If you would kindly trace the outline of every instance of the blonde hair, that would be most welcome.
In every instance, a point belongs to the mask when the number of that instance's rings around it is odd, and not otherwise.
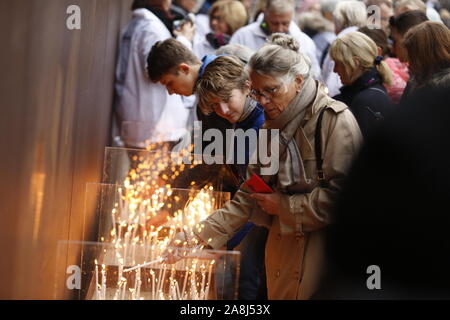
[[[199,106],[201,111],[205,114],[209,114],[214,111],[210,101],[217,98],[226,102],[230,98],[232,90],[237,89],[243,91],[248,80],[248,75],[245,71],[245,65],[237,56],[220,56],[208,64],[202,76],[196,84],[196,92],[199,98]]]
[[[366,5],[363,2],[354,0],[347,0],[338,2],[334,11],[333,12],[334,21],[337,28],[342,30],[343,29],[352,26],[362,27],[366,25],[367,17]]]
[[[248,64],[248,69],[263,75],[267,75],[279,79],[285,84],[293,80],[297,75],[301,75],[305,79],[309,77],[311,73],[311,64],[309,58],[305,57],[299,50],[299,44],[296,39],[289,35],[280,33],[276,33],[271,35],[268,42],[252,56]]]
[[[370,37],[360,32],[356,31],[354,32],[350,32],[341,37],[337,38],[330,47],[330,55],[333,60],[340,62],[344,65],[346,73],[350,78],[352,82],[356,79],[356,72],[359,66],[365,71],[370,69],[375,66],[385,84],[390,85],[392,82],[392,73],[387,64],[383,60],[379,65],[375,65],[375,59],[378,55],[378,49],[374,41]],[[358,67],[356,60],[360,61]]]
[[[395,16],[408,11],[418,10],[423,12],[426,13],[426,4],[421,0],[402,0],[397,2],[396,3],[394,8],[395,12]]]
[[[212,17],[215,12],[219,11],[222,13],[222,17],[230,30],[230,35],[234,34],[235,31],[242,27],[246,25],[248,18],[246,9],[244,5],[240,1],[232,0],[221,0],[214,3],[211,8],[209,12],[209,17],[212,21]]]

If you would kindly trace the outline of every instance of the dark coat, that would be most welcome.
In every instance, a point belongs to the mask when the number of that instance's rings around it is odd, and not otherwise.
[[[450,224],[449,206],[450,186],[450,110],[449,105],[450,93],[447,89],[429,91],[425,88],[411,93],[408,105],[402,105],[391,116],[387,117],[366,141],[348,176],[348,180],[342,192],[336,214],[336,222],[330,229],[327,245],[330,271],[336,273],[324,282],[324,286],[317,298],[346,299],[406,299],[450,298],[450,278],[448,274],[450,267],[450,238],[448,232]],[[369,290],[365,284],[370,275],[366,271],[369,265],[378,265],[381,271],[381,290]]]
[[[360,77],[351,85],[344,86],[340,89],[341,93],[333,98],[340,101],[341,101],[348,105],[350,109],[353,113],[359,125],[364,138],[366,138],[368,134],[375,125],[389,113],[391,106],[391,102],[388,96],[385,88],[382,84],[382,80],[379,74],[375,68],[372,68]]]

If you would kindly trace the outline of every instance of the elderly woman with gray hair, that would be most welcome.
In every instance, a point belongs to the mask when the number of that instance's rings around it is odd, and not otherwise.
[[[247,179],[256,173],[272,188],[273,193],[255,193],[244,183],[230,202],[201,222],[201,229],[194,232],[197,239],[213,248],[221,248],[249,219],[257,224],[266,226],[269,230],[265,259],[269,299],[308,299],[316,291],[324,266],[324,229],[332,220],[334,203],[350,164],[362,140],[361,132],[353,115],[346,105],[329,97],[323,85],[310,76],[310,64],[300,52],[298,42],[288,34],[274,34],[266,45],[257,51],[251,58],[247,67],[251,81],[251,94],[264,108],[266,119],[263,128],[279,130],[278,172],[269,175],[265,170],[270,164],[264,165],[259,162],[248,166]],[[173,243],[180,243],[187,240],[181,232]],[[278,143],[276,138],[266,143]]]

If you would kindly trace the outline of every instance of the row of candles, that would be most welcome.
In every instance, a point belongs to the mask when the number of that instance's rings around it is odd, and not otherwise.
[[[129,299],[134,300],[140,300],[145,298],[141,294],[141,289],[145,280],[148,282],[147,289],[148,297],[153,300],[206,300],[209,296],[210,290],[212,283],[212,277],[214,270],[215,260],[200,264],[198,258],[191,261],[191,267],[186,266],[183,272],[183,282],[181,287],[175,276],[178,271],[173,265],[170,269],[170,274],[167,280],[168,265],[161,264],[159,270],[151,268],[147,274],[151,275],[147,279],[143,279],[141,270],[146,268],[140,267],[134,270],[135,276],[133,285],[129,287],[127,277],[123,270],[123,265],[119,265],[118,280],[117,287],[112,298],[107,295],[107,280],[108,274],[105,264],[101,264],[101,269],[99,274],[99,266],[95,259],[95,286],[94,299],[99,300],[108,300],[106,299],[121,300]],[[168,286],[164,285],[168,282]],[[99,276],[101,273],[101,280]]]
[[[203,226],[197,224],[209,215],[215,206],[215,199],[212,195],[212,187],[208,186],[199,191],[187,190],[190,194],[187,206],[173,215],[164,226],[146,228],[146,221],[152,216],[156,215],[172,195],[172,190],[167,181],[179,175],[181,171],[188,167],[184,165],[173,165],[169,168],[167,158],[171,154],[155,153],[151,160],[140,158],[133,158],[141,161],[137,167],[131,170],[124,182],[124,188],[118,188],[119,197],[111,213],[112,223],[112,228],[110,232],[113,255],[104,255],[102,260],[109,259],[108,264],[118,265],[116,290],[113,295],[107,296],[107,278],[108,274],[104,263],[100,267],[95,259],[95,299],[142,299],[146,297],[152,299],[208,299],[211,285],[211,278],[214,271],[215,260],[211,259],[206,263],[199,264],[199,260],[194,258],[184,259],[171,266],[164,264],[162,258],[175,234],[181,230],[191,234],[196,227],[199,232]],[[136,266],[136,260],[156,262],[150,266],[142,267]],[[124,268],[131,265],[136,267],[131,270],[135,273],[134,282],[129,284],[131,271]],[[179,281],[173,276],[178,272],[184,273],[184,278],[181,287]],[[149,289],[143,295],[142,290],[144,281],[148,282]],[[188,251],[195,254],[196,250],[201,249],[194,240],[195,249]],[[186,250],[183,255],[189,256]],[[166,236],[160,236],[163,231]],[[149,269],[149,272],[142,272]]]

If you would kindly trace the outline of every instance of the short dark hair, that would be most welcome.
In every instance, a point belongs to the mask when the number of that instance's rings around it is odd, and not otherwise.
[[[194,53],[178,41],[172,38],[163,41],[159,41],[155,43],[150,52],[147,59],[147,69],[149,77],[153,82],[158,82],[163,75],[174,71],[174,69],[182,63],[193,65],[201,64],[201,61],[196,57]]]
[[[371,29],[366,26],[358,29],[359,32],[363,33],[369,37],[375,42],[377,46],[381,48],[382,52],[383,57],[384,56],[389,54],[389,50],[388,39],[386,33],[381,29]]]
[[[425,13],[419,10],[408,11],[403,13],[396,17],[391,17],[389,21],[390,27],[396,29],[398,33],[404,35],[408,30],[414,26],[419,24],[425,21],[429,21]]]

